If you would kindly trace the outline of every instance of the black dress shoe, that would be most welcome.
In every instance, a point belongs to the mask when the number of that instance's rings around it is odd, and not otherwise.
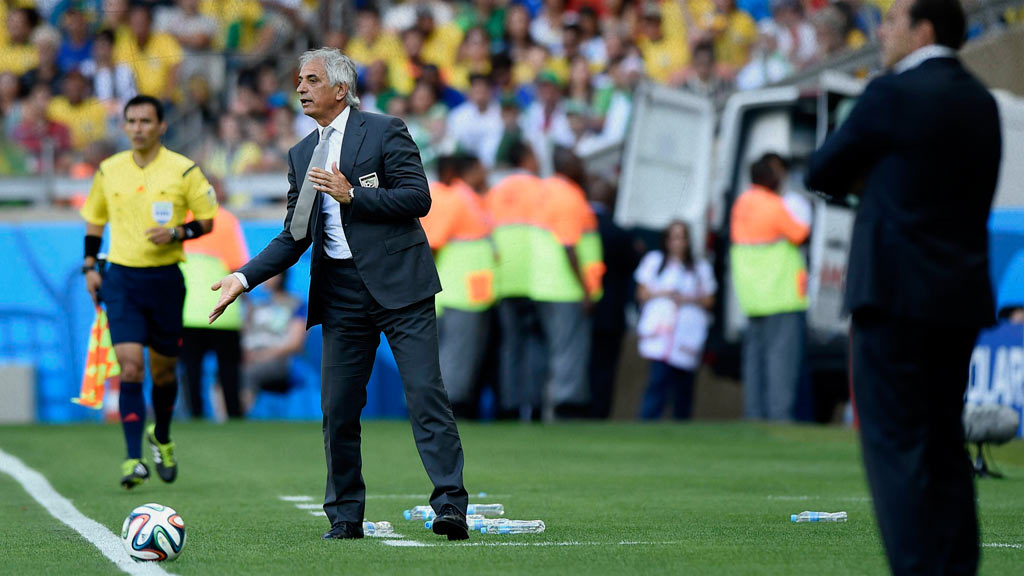
[[[331,539],[360,539],[364,537],[362,523],[348,522],[343,521],[334,524],[328,533],[323,534],[322,539],[326,540]]]
[[[435,534],[442,535],[446,535],[449,541],[462,540],[467,540],[469,537],[466,516],[452,504],[445,504],[442,508],[440,512],[433,521],[432,529]]]

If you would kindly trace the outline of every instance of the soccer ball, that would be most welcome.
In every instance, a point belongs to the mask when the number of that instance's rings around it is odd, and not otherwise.
[[[130,557],[136,561],[173,561],[179,556],[185,543],[186,534],[184,522],[179,514],[171,508],[154,503],[148,503],[134,509],[124,521],[121,536],[123,544]]]

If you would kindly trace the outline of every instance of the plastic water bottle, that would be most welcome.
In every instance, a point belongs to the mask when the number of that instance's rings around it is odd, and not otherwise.
[[[467,515],[500,516],[504,514],[504,508],[502,504],[468,504]],[[436,514],[431,506],[417,506],[403,512],[403,515],[406,520],[431,520],[435,518]]]
[[[797,523],[810,522],[847,522],[847,513],[843,511],[833,513],[825,512],[804,511],[799,514],[791,514],[791,522]]]
[[[545,531],[546,527],[542,520],[515,520],[499,519],[496,523],[486,523],[479,531],[483,534],[539,534]]]
[[[508,521],[504,519],[486,519],[483,515],[475,514],[471,514],[466,517],[468,530],[477,531],[489,523],[495,524],[499,522]],[[424,524],[425,529],[429,530],[432,529],[433,521],[432,519],[430,520],[426,520]]]
[[[434,518],[435,514],[431,506],[417,506],[409,510],[404,510],[403,515],[406,520],[425,520]]]
[[[379,536],[390,535],[394,533],[392,523],[385,521],[372,522],[363,520],[363,531],[365,536]]]
[[[502,516],[504,515],[504,506],[499,503],[495,504],[469,504],[467,512],[468,515],[479,515],[487,517]]]

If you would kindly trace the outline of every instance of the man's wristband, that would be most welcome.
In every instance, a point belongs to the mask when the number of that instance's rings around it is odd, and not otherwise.
[[[206,233],[202,225],[199,221],[194,220],[183,225],[184,231],[184,236],[181,240],[191,240],[199,237]]]
[[[85,258],[92,258],[96,259],[98,257],[102,242],[102,237],[90,235],[86,235],[84,238],[84,254]]]

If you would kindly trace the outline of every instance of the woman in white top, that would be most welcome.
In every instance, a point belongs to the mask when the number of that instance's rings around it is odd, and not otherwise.
[[[710,312],[717,288],[711,266],[705,261],[694,260],[688,225],[676,220],[665,231],[662,251],[652,251],[645,256],[636,270],[637,299],[642,307],[638,330],[640,355],[650,360],[649,385],[642,404],[641,415],[643,419],[660,419],[670,397],[674,397],[673,418],[688,419],[692,411],[693,390],[696,372],[700,364],[710,322]]]

